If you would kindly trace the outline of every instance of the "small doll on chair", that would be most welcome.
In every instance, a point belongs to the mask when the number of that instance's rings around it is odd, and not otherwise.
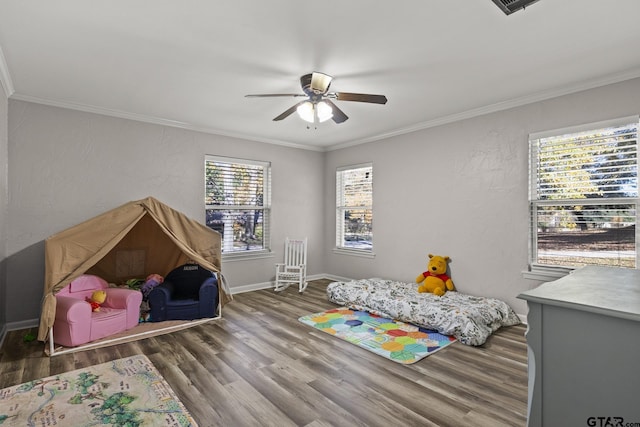
[[[97,312],[101,310],[100,309],[101,305],[105,302],[106,298],[106,292],[103,290],[97,290],[92,293],[91,297],[86,297],[87,302],[90,304],[93,312]]]

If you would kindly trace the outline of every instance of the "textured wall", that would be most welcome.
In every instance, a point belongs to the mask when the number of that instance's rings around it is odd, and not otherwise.
[[[284,239],[287,235],[309,237],[309,275],[323,272],[322,198],[317,196],[323,192],[323,153],[254,142],[178,129],[19,101],[10,101],[9,138],[9,226],[7,239],[8,259],[7,265],[8,289],[7,321],[17,321],[37,318],[42,294],[44,269],[44,238],[126,202],[152,196],[197,220],[204,222],[204,155],[209,154],[272,162],[272,196],[273,214],[272,233],[273,257],[246,261],[223,262],[223,271],[231,287],[272,281],[275,274],[274,262],[281,262]]]
[[[399,136],[386,140],[327,153],[325,194],[327,271],[337,275],[356,278],[379,277],[411,281],[426,268],[428,252],[452,257],[451,270],[453,280],[459,289],[468,293],[503,298],[520,314],[526,314],[526,304],[515,297],[521,292],[536,286],[540,283],[522,278],[521,272],[527,269],[528,251],[528,133],[639,114],[640,110],[640,78],[607,86]],[[372,161],[374,166],[374,259],[333,254],[335,218],[335,171],[338,166]]]
[[[640,110],[640,79],[636,79],[367,144],[325,153],[294,149],[107,117],[18,101],[9,101],[8,150],[9,166],[9,204],[5,224],[7,284],[6,320],[12,322],[37,318],[43,283],[43,240],[52,234],[123,203],[151,195],[198,220],[204,220],[203,183],[203,161],[205,153],[273,162],[273,258],[224,263],[223,269],[232,287],[270,281],[273,277],[273,264],[281,259],[284,236],[309,236],[310,274],[328,273],[348,277],[384,277],[411,281],[425,268],[427,252],[452,256],[451,272],[456,285],[465,292],[502,298],[523,314],[527,306],[515,296],[539,283],[521,277],[527,266],[528,217],[527,198],[528,133],[637,114]],[[374,162],[374,234],[375,260],[331,253],[335,237],[335,168],[370,161]]]

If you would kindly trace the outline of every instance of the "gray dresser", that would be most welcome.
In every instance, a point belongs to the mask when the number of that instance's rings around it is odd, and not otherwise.
[[[520,294],[518,298],[526,300],[529,308],[527,333],[529,381],[528,426],[569,426],[640,425],[640,270],[605,267],[587,266],[576,270],[570,275]]]

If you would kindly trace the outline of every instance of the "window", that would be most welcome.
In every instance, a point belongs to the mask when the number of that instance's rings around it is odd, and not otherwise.
[[[638,268],[638,236],[636,229],[638,218],[638,116],[619,120],[599,123],[588,126],[530,135],[530,157],[531,269],[541,271],[552,269],[566,270],[585,265],[597,265]]]
[[[336,205],[336,246],[338,250],[345,250],[352,253],[372,254],[372,223],[373,173],[371,163],[340,168],[336,172],[336,192],[337,196]]]
[[[233,255],[256,255],[257,253],[269,251],[270,188],[270,163],[221,157],[205,156],[205,193],[206,225],[222,234],[222,251],[224,256]]]

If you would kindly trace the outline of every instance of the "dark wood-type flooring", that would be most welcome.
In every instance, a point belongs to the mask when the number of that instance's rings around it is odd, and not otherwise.
[[[526,422],[527,396],[527,356],[524,325],[499,329],[482,347],[469,347],[458,342],[412,365],[404,365],[391,361],[298,322],[298,317],[336,307],[326,299],[325,287],[329,280],[312,281],[303,295],[292,287],[280,293],[264,290],[235,295],[235,300],[223,309],[223,318],[181,331],[115,346],[50,357],[43,356],[43,343],[37,342],[23,343],[23,335],[36,329],[9,332],[0,351],[0,388],[137,354],[147,355],[201,426],[495,426],[524,426]]]

